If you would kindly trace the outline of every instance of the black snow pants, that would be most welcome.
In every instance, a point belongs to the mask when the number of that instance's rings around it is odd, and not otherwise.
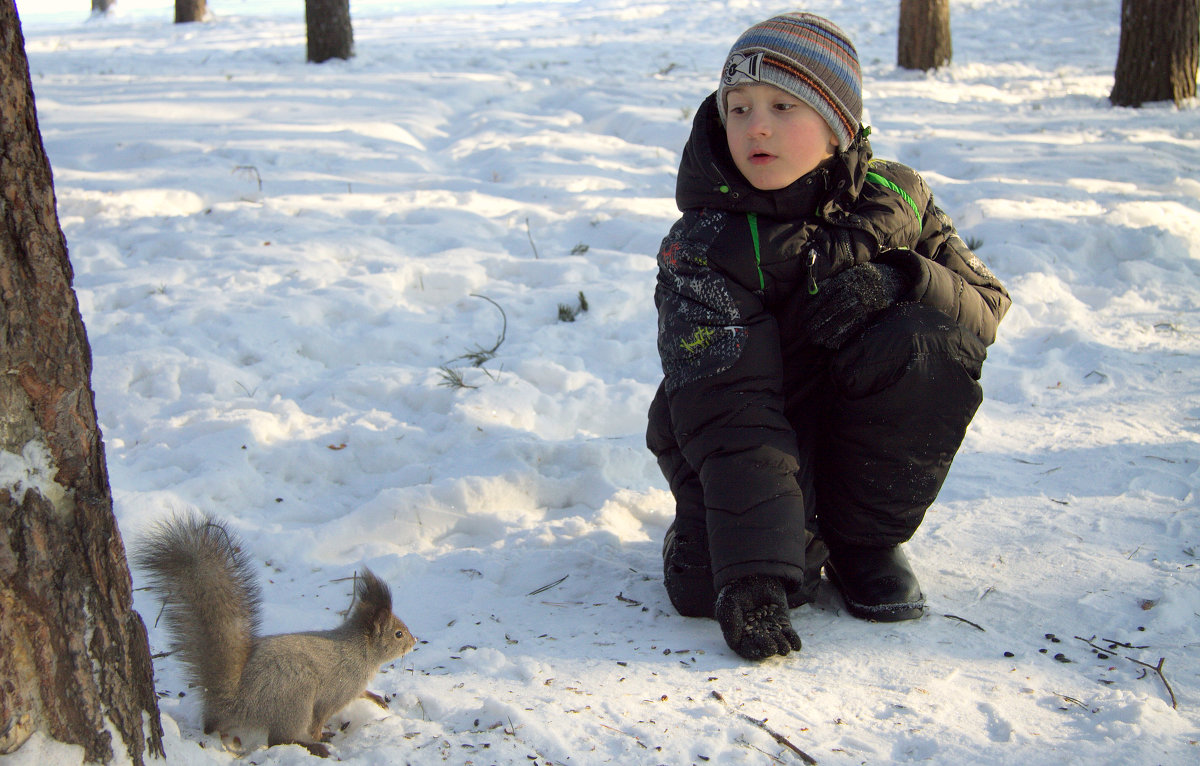
[[[977,337],[936,309],[914,303],[901,303],[881,313],[863,333],[835,352],[808,346],[785,357],[785,412],[796,433],[800,458],[797,480],[804,500],[796,510],[805,516],[805,529],[828,541],[883,547],[903,543],[914,534],[938,494],[983,395],[978,380],[987,349]],[[650,408],[647,442],[668,481],[676,502],[676,530],[694,539],[707,539],[706,509],[700,479],[677,447],[662,386]],[[755,560],[754,551],[745,551],[746,560]]]

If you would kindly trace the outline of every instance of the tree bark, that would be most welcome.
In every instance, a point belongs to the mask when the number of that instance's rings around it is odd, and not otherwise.
[[[1200,41],[1200,0],[1122,0],[1121,29],[1114,85],[1109,98],[1114,105],[1137,107],[1144,103],[1171,100],[1178,106],[1185,100],[1196,96]]]
[[[949,0],[901,0],[898,42],[898,66],[908,69],[927,70],[935,69],[950,63],[952,55]]]
[[[203,21],[207,13],[206,0],[175,0],[175,23],[186,23]]]
[[[332,58],[348,59],[353,56],[353,35],[349,7],[349,0],[306,0],[307,52],[307,61],[314,63],[321,63]]]
[[[37,730],[60,742],[82,746],[88,761],[117,759],[111,732],[118,732],[129,760],[141,765],[145,751],[162,756],[162,735],[145,627],[132,606],[131,577],[115,519],[91,384],[91,353],[71,282],[72,272],[57,215],[51,172],[40,135],[22,35],[13,0],[0,0],[0,433],[0,755],[14,752]]]

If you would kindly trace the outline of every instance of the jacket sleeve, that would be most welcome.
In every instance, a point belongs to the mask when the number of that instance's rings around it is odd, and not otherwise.
[[[914,198],[926,201],[920,218],[921,228],[917,242],[911,250],[887,250],[876,259],[903,269],[910,275],[914,286],[903,299],[922,303],[938,309],[972,332],[988,346],[995,341],[999,323],[1011,305],[1011,298],[1001,283],[969,248],[958,234],[949,216],[937,206],[924,180],[914,172],[916,191]]]
[[[658,346],[665,376],[664,385],[673,433],[685,459],[699,477],[703,490],[715,588],[750,573],[778,576],[792,584],[801,581],[804,561],[804,502],[796,480],[798,457],[795,435],[783,413],[782,366],[779,331],[775,319],[765,309],[756,286],[712,265],[710,252],[739,246],[738,220],[720,211],[689,211],[673,228],[660,249],[658,279],[655,296],[658,313]],[[734,261],[725,250],[721,262]],[[746,254],[753,264],[753,251]]]

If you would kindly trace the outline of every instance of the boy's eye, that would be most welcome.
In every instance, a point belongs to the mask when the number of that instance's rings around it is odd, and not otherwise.
[[[785,102],[779,102],[774,105],[774,108],[779,111],[787,111],[794,108],[796,104]]]

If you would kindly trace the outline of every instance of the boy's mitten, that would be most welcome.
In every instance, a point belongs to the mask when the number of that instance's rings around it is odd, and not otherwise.
[[[791,625],[787,612],[787,598],[783,582],[775,577],[753,575],[735,580],[722,588],[716,602],[715,613],[727,644],[742,657],[752,660],[761,660],[777,654],[784,655],[801,649],[801,640]]]
[[[893,305],[909,288],[908,280],[902,270],[884,263],[866,262],[848,269],[818,284],[817,293],[809,298],[806,305],[798,314],[798,328],[813,344],[836,350],[864,329],[871,318],[880,311]]]

